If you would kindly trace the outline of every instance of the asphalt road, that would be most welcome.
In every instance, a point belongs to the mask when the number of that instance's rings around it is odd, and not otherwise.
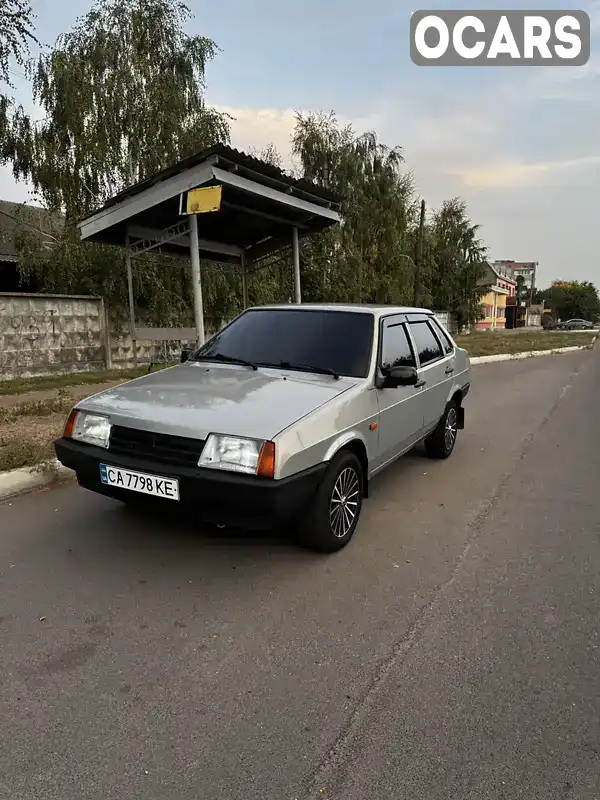
[[[177,519],[145,519],[72,485],[20,498],[0,508],[0,800],[295,800],[323,797],[339,800],[513,800],[591,800],[600,796],[600,660],[599,656],[600,524],[600,354],[596,351],[475,367],[466,427],[449,462],[431,462],[419,454],[407,456],[378,480],[354,542],[343,552],[327,558],[299,551],[282,538],[200,531]]]

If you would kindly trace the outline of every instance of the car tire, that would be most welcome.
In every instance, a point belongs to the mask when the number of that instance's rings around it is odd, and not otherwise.
[[[344,450],[335,457],[330,464],[314,498],[312,508],[296,529],[298,544],[320,553],[332,553],[340,550],[346,546],[356,531],[362,507],[364,492],[364,478],[362,466],[358,457],[349,450]]]
[[[458,405],[453,399],[447,405],[441,418],[432,434],[425,439],[425,449],[428,457],[434,459],[447,459],[452,453],[455,446],[458,430]]]

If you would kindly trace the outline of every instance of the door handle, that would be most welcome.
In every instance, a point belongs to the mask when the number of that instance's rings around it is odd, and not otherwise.
[[[426,385],[426,381],[424,380],[420,380],[420,381],[414,384],[414,388],[421,388],[425,386]]]
[[[446,368],[445,373],[446,375],[450,375],[454,373],[454,368],[449,366],[450,367]]]

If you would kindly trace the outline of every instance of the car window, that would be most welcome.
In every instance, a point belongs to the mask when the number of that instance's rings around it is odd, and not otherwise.
[[[430,322],[437,334],[442,343],[445,353],[448,354],[453,353],[454,347],[448,336],[439,323],[436,319],[432,318]]]
[[[297,310],[291,309],[250,309],[237,318],[196,352],[192,357],[220,355],[247,360],[260,365],[278,367],[285,363],[292,369],[296,366],[312,366],[322,369],[328,369],[345,376],[365,378],[369,372],[373,341],[374,319],[372,314],[364,312],[347,312],[315,309]]]
[[[389,368],[393,366],[399,366],[416,367],[416,363],[409,339],[406,330],[405,325],[400,323],[385,324],[383,331],[382,339],[380,363],[382,368]]]
[[[410,322],[410,328],[418,353],[421,366],[428,364],[443,357],[442,350],[428,322],[426,321],[420,321],[416,322]]]

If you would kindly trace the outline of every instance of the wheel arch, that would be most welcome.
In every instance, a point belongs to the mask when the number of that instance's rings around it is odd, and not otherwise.
[[[462,404],[465,394],[460,387],[454,387],[448,399],[448,403],[454,402],[456,404],[458,413],[458,429],[460,430],[464,429],[464,409]]]
[[[341,451],[348,451],[354,453],[360,461],[363,475],[363,495],[366,499],[369,494],[369,487],[368,472],[369,464],[366,444],[362,438],[355,432],[347,434],[333,443],[327,452],[325,461],[331,462]]]

